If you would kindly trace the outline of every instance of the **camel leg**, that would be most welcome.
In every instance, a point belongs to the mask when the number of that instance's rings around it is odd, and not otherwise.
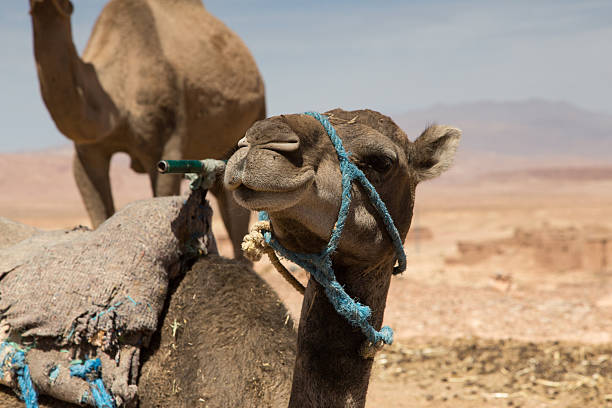
[[[215,184],[210,190],[216,198],[218,202],[221,215],[225,226],[233,246],[234,254],[234,259],[251,263],[244,256],[242,252],[241,245],[243,237],[247,234],[249,225],[250,215],[250,211],[238,205],[231,195],[231,192],[223,188],[222,182]]]
[[[210,190],[218,200],[219,208],[225,226],[233,246],[234,254],[234,258],[247,263],[251,263],[248,259],[244,257],[241,246],[243,238],[248,232],[250,217],[250,211],[238,205],[232,197],[232,193],[224,188],[222,180],[210,189]],[[260,113],[253,123],[258,120],[262,120],[266,118],[266,107],[265,102],[262,105]],[[241,138],[244,132],[240,132]]]
[[[157,161],[150,165],[149,174],[154,197],[176,195],[180,195],[180,185],[184,175],[170,174],[159,174],[157,170]],[[184,158],[183,151],[183,143],[185,139],[185,125],[179,124],[171,136],[166,142],[160,156],[159,160],[179,160]]]
[[[166,174],[160,175],[155,167],[149,174],[154,197],[163,196],[180,195],[180,184],[183,177],[182,175],[172,174]]]
[[[75,145],[75,154],[73,162],[73,171],[76,183],[79,189],[81,196],[94,228],[95,228],[115,213],[110,183],[109,171],[111,154],[100,150],[96,147],[84,146]]]

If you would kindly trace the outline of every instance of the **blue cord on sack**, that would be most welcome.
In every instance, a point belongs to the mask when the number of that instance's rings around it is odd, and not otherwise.
[[[406,267],[406,258],[401,238],[387,209],[374,187],[359,168],[349,160],[349,155],[344,148],[342,142],[327,117],[316,112],[306,112],[306,114],[315,118],[323,125],[335,148],[339,159],[342,178],[342,193],[341,204],[337,221],[333,228],[331,236],[326,248],[320,254],[303,254],[287,250],[273,237],[271,231],[263,231],[264,240],[277,252],[283,257],[301,266],[311,274],[316,281],[324,287],[326,295],[336,311],[348,320],[351,325],[359,327],[368,340],[373,344],[377,344],[382,341],[386,344],[391,344],[393,340],[393,330],[387,326],[382,327],[380,331],[376,331],[370,323],[371,309],[367,306],[353,300],[346,292],[336,279],[333,269],[331,257],[338,245],[348,214],[352,198],[351,189],[353,181],[357,180],[366,191],[370,200],[381,216],[392,241],[396,251],[398,264],[392,273],[397,274],[403,272]],[[262,210],[259,214],[259,221],[269,221],[269,215]]]
[[[86,360],[83,364],[75,364],[70,367],[70,376],[75,376],[86,380],[89,384],[91,393],[95,403],[98,408],[115,408],[115,404],[113,398],[106,390],[100,374],[101,362],[99,358]]]
[[[25,361],[25,351],[16,351],[13,355],[11,362],[11,366],[17,377],[17,381],[21,392],[21,396],[24,401],[27,408],[38,408],[38,401],[37,403],[38,396],[33,384],[32,381],[29,368]]]
[[[8,342],[2,342],[0,345],[0,355],[6,347],[9,349],[0,363],[0,377],[4,377],[4,370],[8,368],[14,373],[21,395],[21,399],[23,399],[27,408],[38,408],[38,395],[34,387],[31,377],[30,371],[25,359],[26,351],[22,350],[16,343]]]

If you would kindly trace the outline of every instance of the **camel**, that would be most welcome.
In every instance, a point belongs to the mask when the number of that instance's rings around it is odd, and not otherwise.
[[[77,53],[72,38],[70,17],[73,7],[69,0],[30,0],[30,11],[33,29],[34,53],[42,97],[59,131],[74,142],[75,151],[73,166],[75,180],[94,229],[115,212],[109,176],[110,157],[117,152],[127,153],[131,159],[131,168],[138,173],[148,173],[154,196],[177,195],[180,189],[180,176],[158,177],[155,164],[162,158],[169,159],[227,158],[234,146],[253,122],[265,118],[266,113],[263,81],[248,49],[237,35],[207,11],[199,0],[111,0],[100,14],[81,59]],[[234,256],[241,257],[240,242],[248,227],[249,213],[233,202],[220,184],[211,189],[219,202],[221,214],[234,246]]]
[[[225,184],[239,204],[252,211],[267,211],[274,237],[287,250],[305,254],[318,254],[324,249],[337,225],[342,193],[341,175],[338,156],[326,131],[318,120],[307,114],[276,116],[254,124],[239,143],[239,148],[228,161],[225,176]],[[378,192],[394,222],[403,242],[410,226],[417,183],[438,176],[451,165],[461,134],[460,130],[446,126],[430,125],[412,144],[401,129],[388,117],[370,110],[348,111],[338,109],[327,112],[353,163],[361,169]],[[373,360],[363,356],[364,334],[352,326],[334,310],[322,286],[311,276],[304,294],[298,333],[297,352],[289,407],[364,407]],[[371,323],[377,331],[381,328],[388,289],[396,260],[394,247],[381,218],[363,189],[352,184],[353,199],[339,244],[331,259],[337,280],[351,297],[372,308]]]
[[[364,356],[365,335],[334,310],[322,286],[311,276],[305,291],[297,337],[297,350],[288,344],[295,344],[295,334],[287,328],[288,318],[276,295],[244,264],[210,256],[201,260],[185,277],[171,297],[160,331],[159,345],[144,353],[151,355],[143,364],[139,380],[140,406],[193,406],[202,403],[212,406],[243,406],[336,407],[364,407],[373,360],[371,354]],[[315,118],[300,113],[273,117],[255,123],[248,131],[227,163],[223,182],[239,204],[252,211],[267,211],[275,238],[288,250],[304,253],[318,253],[324,248],[337,221],[342,191],[338,157],[324,128]],[[437,176],[450,167],[462,132],[454,127],[430,125],[413,143],[389,117],[370,110],[348,111],[336,109],[326,113],[350,155],[350,160],[361,168],[384,202],[403,242],[410,226],[416,187],[420,182]],[[339,244],[332,258],[334,271],[339,282],[350,296],[372,308],[371,323],[377,331],[381,328],[387,295],[396,258],[394,248],[381,219],[361,187],[354,184],[352,190],[353,199]],[[287,363],[294,360],[292,377]],[[268,323],[270,331],[263,330]]]

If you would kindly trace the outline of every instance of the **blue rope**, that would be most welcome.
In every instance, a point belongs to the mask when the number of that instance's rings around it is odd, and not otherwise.
[[[17,382],[21,393],[21,397],[25,402],[26,408],[38,408],[38,396],[32,381],[29,368],[25,360],[25,353],[23,350],[19,350],[13,343],[2,342],[0,345],[0,353],[6,347],[10,347],[15,351],[9,351],[5,356],[2,362],[2,369],[10,358],[11,368],[17,378]],[[4,375],[3,369],[0,375]]]
[[[38,396],[36,391],[34,388],[30,374],[29,368],[25,361],[25,353],[22,351],[16,351],[11,360],[12,368],[17,376],[18,383],[21,393],[21,397],[25,402],[26,408],[38,408],[38,401],[37,403]]]
[[[86,360],[83,364],[75,364],[70,367],[70,376],[75,376],[86,380],[89,384],[91,393],[95,403],[98,408],[115,408],[115,404],[113,399],[109,393],[106,390],[100,374],[101,362],[99,358]]]
[[[352,162],[334,128],[326,117],[316,112],[306,112],[306,114],[315,118],[323,125],[335,148],[339,159],[342,178],[342,197],[338,218],[332,230],[331,236],[326,248],[320,254],[303,254],[287,250],[273,237],[271,231],[264,231],[263,236],[268,244],[283,257],[299,265],[309,272],[319,284],[324,287],[326,295],[336,311],[355,327],[359,327],[368,340],[372,343],[376,344],[382,341],[386,344],[391,344],[393,340],[393,330],[387,326],[382,327],[380,331],[376,331],[369,322],[371,311],[370,307],[357,302],[350,297],[336,279],[332,264],[331,256],[337,248],[348,214],[352,198],[351,189],[353,181],[358,181],[366,191],[370,200],[381,216],[392,241],[396,251],[398,264],[392,273],[397,274],[403,272],[406,267],[406,259],[401,238],[385,205],[373,186],[362,171]],[[259,221],[269,221],[269,214],[262,210],[259,214]]]

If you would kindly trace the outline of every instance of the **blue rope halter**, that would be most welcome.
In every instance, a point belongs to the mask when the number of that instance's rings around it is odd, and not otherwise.
[[[391,344],[393,340],[393,330],[387,326],[382,327],[380,331],[376,331],[369,322],[371,311],[370,307],[357,302],[350,297],[336,279],[333,269],[331,257],[338,245],[346,220],[352,198],[351,189],[353,181],[357,180],[366,191],[372,203],[379,213],[391,238],[396,251],[398,264],[394,269],[393,274],[402,273],[406,267],[406,258],[400,236],[386,207],[373,186],[362,171],[349,159],[349,155],[344,148],[342,142],[327,117],[316,112],[304,113],[315,118],[323,125],[335,148],[339,159],[342,178],[342,197],[340,209],[337,221],[333,227],[331,236],[326,248],[320,254],[306,254],[290,251],[283,247],[272,235],[272,231],[264,231],[263,235],[266,242],[283,257],[299,265],[309,272],[324,288],[327,296],[337,313],[346,318],[352,326],[359,327],[368,340],[373,344],[377,344],[382,341],[386,344]],[[262,210],[259,214],[259,221],[269,221],[269,214]]]

